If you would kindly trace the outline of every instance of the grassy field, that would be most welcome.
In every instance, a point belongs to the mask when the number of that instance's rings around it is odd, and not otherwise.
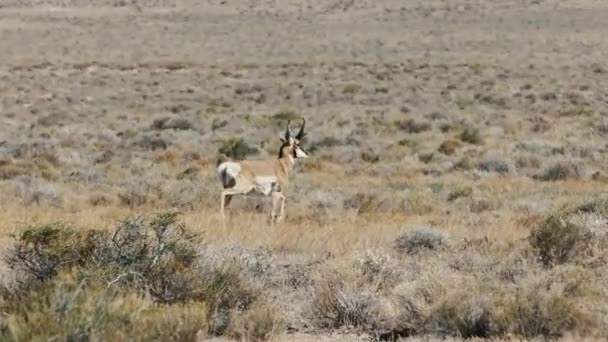
[[[285,341],[452,340],[605,339],[608,326],[608,194],[608,143],[608,40],[608,6],[601,1],[513,0],[381,0],[198,1],[132,0],[4,0],[0,6],[0,235],[2,284],[0,335],[2,340],[262,340]],[[296,165],[287,194],[285,223],[269,226],[270,199],[236,198],[231,204],[225,226],[218,213],[220,184],[214,168],[221,152],[236,158],[276,158],[286,120],[306,117],[308,135],[302,144],[311,157]]]

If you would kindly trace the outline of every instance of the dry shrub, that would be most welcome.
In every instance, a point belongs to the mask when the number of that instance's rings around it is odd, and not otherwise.
[[[502,324],[505,324],[504,329],[513,333],[527,338],[541,336],[552,338],[561,337],[564,333],[579,329],[584,329],[591,324],[585,314],[581,311],[573,300],[565,298],[558,294],[547,294],[540,292],[535,292],[524,295],[517,294],[509,301],[505,303],[499,303],[503,308],[502,316],[498,318]]]
[[[351,210],[349,209],[356,210],[357,214],[362,214],[367,212],[371,212],[376,209],[379,202],[377,194],[359,192],[347,199],[345,199],[343,205],[344,209]]]
[[[393,299],[395,310],[395,314],[393,318],[392,329],[398,335],[404,335],[425,334],[427,329],[426,325],[431,315],[433,306],[445,296],[446,290],[445,286],[447,274],[436,275],[427,271],[411,281],[404,282],[393,289],[391,294]]]
[[[455,153],[457,149],[462,147],[462,143],[458,141],[454,140],[446,140],[439,146],[438,151],[446,155],[451,155]]]
[[[51,163],[43,159],[37,159],[33,160],[2,160],[0,163],[0,179],[3,180],[13,179],[21,176],[26,177],[35,177],[47,180],[56,180],[58,177],[58,173],[55,166]]]
[[[365,276],[355,269],[348,267],[339,269],[330,268],[323,270],[313,281],[312,300],[310,313],[313,324],[322,329],[336,329],[344,327],[357,328],[365,330],[370,330],[379,325],[379,320],[380,301],[376,286],[369,283]]]
[[[437,208],[437,204],[435,200],[432,195],[431,191],[416,191],[410,193],[405,197],[403,205],[405,211],[410,214],[417,215],[425,215],[430,213]]]
[[[527,168],[539,168],[542,164],[540,159],[538,157],[531,154],[525,154],[518,157],[517,158],[515,162],[515,166],[520,169]]]
[[[461,198],[470,197],[471,196],[473,192],[473,188],[469,187],[460,187],[451,192],[448,196],[447,200],[450,202],[454,201],[457,199]]]
[[[551,215],[541,224],[533,230],[530,236],[530,243],[537,251],[542,261],[546,264],[556,264],[568,262],[585,256],[589,257],[593,251],[591,247],[595,244],[603,243],[607,239],[608,230],[606,226],[608,210],[608,201],[604,199],[599,199],[572,209],[564,209]]]
[[[14,189],[15,193],[24,205],[47,205],[53,207],[61,207],[64,202],[61,192],[56,188],[54,184],[39,179],[26,176],[20,176],[14,180],[15,189]]]
[[[163,185],[161,192],[161,196],[164,201],[169,207],[178,208],[181,210],[192,210],[204,200],[206,196],[211,197],[212,195],[210,189],[204,187],[198,182],[190,180],[171,180],[166,182]]]
[[[426,322],[426,331],[443,335],[468,338],[473,337],[484,337],[518,336],[526,338],[533,338],[541,336],[547,338],[556,338],[573,331],[585,332],[596,324],[587,309],[583,309],[582,303],[590,303],[590,299],[580,285],[588,277],[577,277],[578,270],[569,270],[565,272],[538,277],[533,274],[518,287],[506,287],[501,283],[489,281],[481,277],[470,278],[462,283],[454,284],[432,309]],[[574,275],[573,280],[567,278]]]
[[[487,155],[479,161],[477,165],[477,169],[488,172],[495,172],[501,174],[505,174],[509,172],[510,168],[509,163],[499,156],[495,155]]]
[[[17,341],[48,340],[81,341],[92,340],[154,340],[193,341],[206,335],[208,328],[207,307],[206,303],[194,302],[169,306],[156,304],[130,291],[121,291],[99,282],[81,277],[77,271],[66,271],[60,273],[55,279],[23,294],[6,296],[1,306],[7,317],[3,322],[0,334],[0,339]]]
[[[394,247],[399,253],[406,254],[415,254],[422,250],[437,250],[445,245],[447,241],[445,233],[429,226],[424,226],[420,227],[417,227],[398,236],[395,240]]]
[[[160,182],[150,177],[146,177],[142,178],[132,179],[123,184],[123,190],[117,194],[119,200],[121,204],[132,208],[143,205],[157,198],[161,192],[161,187]]]
[[[55,276],[59,269],[71,267],[99,261],[95,252],[100,243],[108,235],[100,231],[80,231],[63,223],[52,223],[39,226],[28,227],[19,234],[13,237],[16,241],[11,252],[7,256],[6,261],[11,268],[15,268],[38,280],[44,280]]]
[[[549,216],[540,226],[533,230],[530,239],[531,245],[536,248],[542,260],[547,264],[558,263],[563,263],[571,260],[585,250],[589,242],[589,238],[585,234],[583,227],[564,221],[562,217],[556,216]]]
[[[145,150],[149,150],[153,151],[158,150],[165,150],[172,144],[157,134],[155,135],[149,134],[145,134],[134,140],[133,144]]]
[[[584,172],[583,167],[580,163],[573,161],[558,161],[553,164],[547,168],[540,174],[534,176],[534,179],[545,181],[555,181],[569,179],[578,179],[582,177]]]
[[[431,129],[432,127],[430,123],[425,121],[416,121],[412,119],[405,120],[399,120],[394,123],[399,129],[404,131],[408,133],[419,133],[427,131]]]
[[[237,339],[248,341],[263,341],[268,339],[278,331],[281,327],[282,322],[278,316],[277,309],[265,304],[254,304],[252,307],[245,311],[236,315],[231,322],[228,334]]]
[[[382,250],[368,250],[357,258],[355,264],[356,270],[371,284],[376,284],[379,290],[391,288],[395,286],[401,279],[402,272],[399,271],[399,265],[391,260],[390,256]]]
[[[468,338],[475,337],[488,337],[494,334],[493,330],[492,305],[490,299],[483,295],[475,288],[465,288],[463,289],[458,289],[449,294],[434,308],[429,321],[429,330],[435,333],[446,335]]]
[[[199,257],[200,238],[188,231],[184,225],[176,221],[177,213],[166,212],[157,214],[149,220],[139,218],[123,220],[112,232],[92,230],[81,230],[59,224],[29,227],[16,237],[15,245],[7,259],[8,265],[19,270],[19,285],[8,293],[18,300],[24,300],[31,296],[44,296],[44,289],[54,282],[58,273],[72,271],[80,283],[93,284],[93,291],[101,283],[108,291],[112,290],[125,294],[136,294],[160,304],[172,305],[175,310],[181,305],[187,303],[199,303],[208,309],[202,313],[209,318],[205,324],[211,334],[225,334],[235,313],[247,310],[258,298],[258,290],[247,283],[241,276],[239,266],[228,262],[224,263]],[[19,315],[14,307],[6,313]],[[184,316],[189,313],[180,311]]]
[[[569,331],[585,332],[597,325],[592,314],[594,309],[591,303],[595,301],[596,284],[592,279],[592,275],[582,267],[576,266],[560,266],[539,276],[531,274],[521,286],[506,293],[499,298],[495,304],[498,309],[495,314],[500,334],[510,333],[527,338],[542,336],[549,338],[559,338]]]
[[[477,145],[483,144],[483,140],[480,133],[479,129],[471,127],[466,127],[461,134],[460,133],[459,139],[464,142]]]
[[[184,118],[176,117],[163,117],[161,118],[155,119],[151,125],[151,129],[162,130],[172,129],[177,130],[188,130],[193,128],[192,123],[188,120]]]

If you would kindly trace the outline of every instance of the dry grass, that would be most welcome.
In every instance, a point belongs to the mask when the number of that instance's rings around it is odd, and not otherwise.
[[[608,7],[596,1],[432,1],[320,1],[254,2],[241,0],[201,3],[194,1],[44,1],[51,11],[32,1],[6,0],[0,10],[0,92],[0,251],[10,254],[18,234],[28,227],[73,227],[39,253],[73,266],[38,278],[35,287],[23,290],[27,274],[0,262],[3,290],[0,305],[0,335],[9,340],[55,339],[264,340],[462,340],[512,340],[554,338],[569,341],[606,337],[606,221],[606,98],[605,33]],[[275,158],[286,119],[296,120],[306,116],[309,135],[302,144],[311,157],[296,166],[287,195],[286,222],[272,227],[266,224],[270,200],[236,198],[231,204],[225,226],[217,215],[219,186],[214,167],[220,153],[236,158]],[[166,210],[178,211],[181,224],[200,236],[194,265],[165,255],[164,269],[150,259],[126,265],[113,260],[101,271],[88,252],[108,253],[82,242],[98,233],[102,241],[129,217],[149,217]],[[115,292],[106,279],[153,264],[156,271],[144,282],[130,282]],[[192,288],[213,288],[199,276],[220,275],[224,297],[197,292]],[[178,288],[187,301],[171,301]],[[157,251],[165,245],[149,241],[149,247]]]

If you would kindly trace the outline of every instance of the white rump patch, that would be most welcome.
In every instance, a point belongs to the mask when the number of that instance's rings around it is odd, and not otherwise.
[[[234,179],[236,179],[236,178],[240,172],[241,168],[241,166],[237,163],[228,161],[223,163],[219,165],[217,169],[218,175],[225,171],[227,175]]]
[[[274,176],[257,176],[255,179],[255,190],[265,195],[269,195],[271,193],[277,182],[277,178]]]

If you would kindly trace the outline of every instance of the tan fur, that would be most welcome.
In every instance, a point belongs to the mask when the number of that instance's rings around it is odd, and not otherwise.
[[[281,151],[281,157],[275,160],[255,160],[233,161],[226,163],[219,163],[218,170],[224,186],[221,192],[220,214],[224,217],[224,208],[229,205],[233,196],[238,195],[246,195],[253,192],[261,193],[272,197],[271,223],[276,219],[279,221],[284,218],[285,192],[289,184],[289,176],[294,167],[295,161],[294,155],[299,155],[300,159],[308,156],[300,149],[298,139],[290,138],[287,133]],[[230,172],[238,174],[235,176],[231,175],[225,176]],[[277,217],[277,209],[280,209]],[[280,208],[277,207],[280,201]]]

